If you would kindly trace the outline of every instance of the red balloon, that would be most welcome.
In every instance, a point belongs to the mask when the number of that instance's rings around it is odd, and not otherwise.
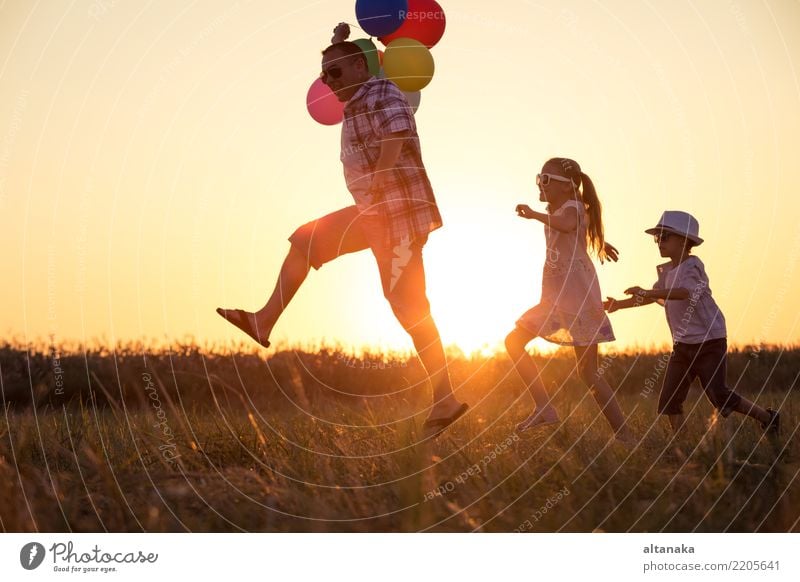
[[[408,9],[405,20],[400,28],[388,35],[378,38],[385,45],[397,38],[411,38],[419,41],[430,49],[441,39],[445,31],[446,21],[443,10],[436,0],[408,0]]]

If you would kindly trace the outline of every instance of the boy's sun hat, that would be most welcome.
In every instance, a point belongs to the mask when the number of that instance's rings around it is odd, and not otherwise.
[[[665,231],[673,233],[686,238],[693,242],[696,246],[703,243],[703,239],[699,237],[699,223],[691,214],[681,211],[664,211],[658,223],[655,227],[645,230],[645,233],[655,235]]]

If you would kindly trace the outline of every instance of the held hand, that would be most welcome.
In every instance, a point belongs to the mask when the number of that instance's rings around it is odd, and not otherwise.
[[[607,242],[605,242],[604,248],[605,254],[608,259],[613,262],[617,262],[619,259],[619,251],[614,246]]]
[[[631,295],[637,297],[646,298],[647,290],[644,289],[638,286],[634,286],[625,290],[625,294]]]
[[[518,215],[523,218],[529,219],[533,219],[533,211],[528,205],[524,204],[520,204],[516,206],[516,211]]]
[[[607,297],[607,300],[603,302],[603,307],[608,313],[612,313],[618,310],[619,308],[617,304],[617,300],[611,297]]]
[[[350,35],[350,26],[346,23],[342,22],[337,25],[334,30],[334,35],[331,40],[331,44],[334,44],[345,41]]]

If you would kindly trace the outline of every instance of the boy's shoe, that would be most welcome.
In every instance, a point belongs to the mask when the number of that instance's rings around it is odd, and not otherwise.
[[[770,419],[767,423],[762,423],[762,428],[764,431],[773,435],[777,435],[779,433],[780,425],[780,416],[779,412],[770,408],[765,409],[770,415]]]

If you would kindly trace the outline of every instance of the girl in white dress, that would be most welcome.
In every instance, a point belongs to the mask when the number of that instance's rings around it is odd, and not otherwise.
[[[613,391],[599,370],[597,343],[614,341],[614,334],[604,310],[596,272],[589,255],[590,249],[602,261],[607,258],[617,260],[616,249],[604,241],[601,205],[592,182],[575,161],[565,158],[554,158],[545,163],[537,179],[541,201],[548,202],[547,213],[536,212],[526,205],[518,205],[516,209],[519,216],[540,221],[545,225],[547,252],[542,278],[542,291],[540,303],[527,311],[517,320],[515,329],[506,337],[505,344],[517,371],[525,383],[535,402],[535,409],[516,429],[522,431],[541,425],[557,423],[560,419],[550,400],[535,363],[525,348],[533,338],[541,337],[551,342],[574,347],[579,376],[590,390],[614,431],[617,439],[630,444],[633,439]]]

